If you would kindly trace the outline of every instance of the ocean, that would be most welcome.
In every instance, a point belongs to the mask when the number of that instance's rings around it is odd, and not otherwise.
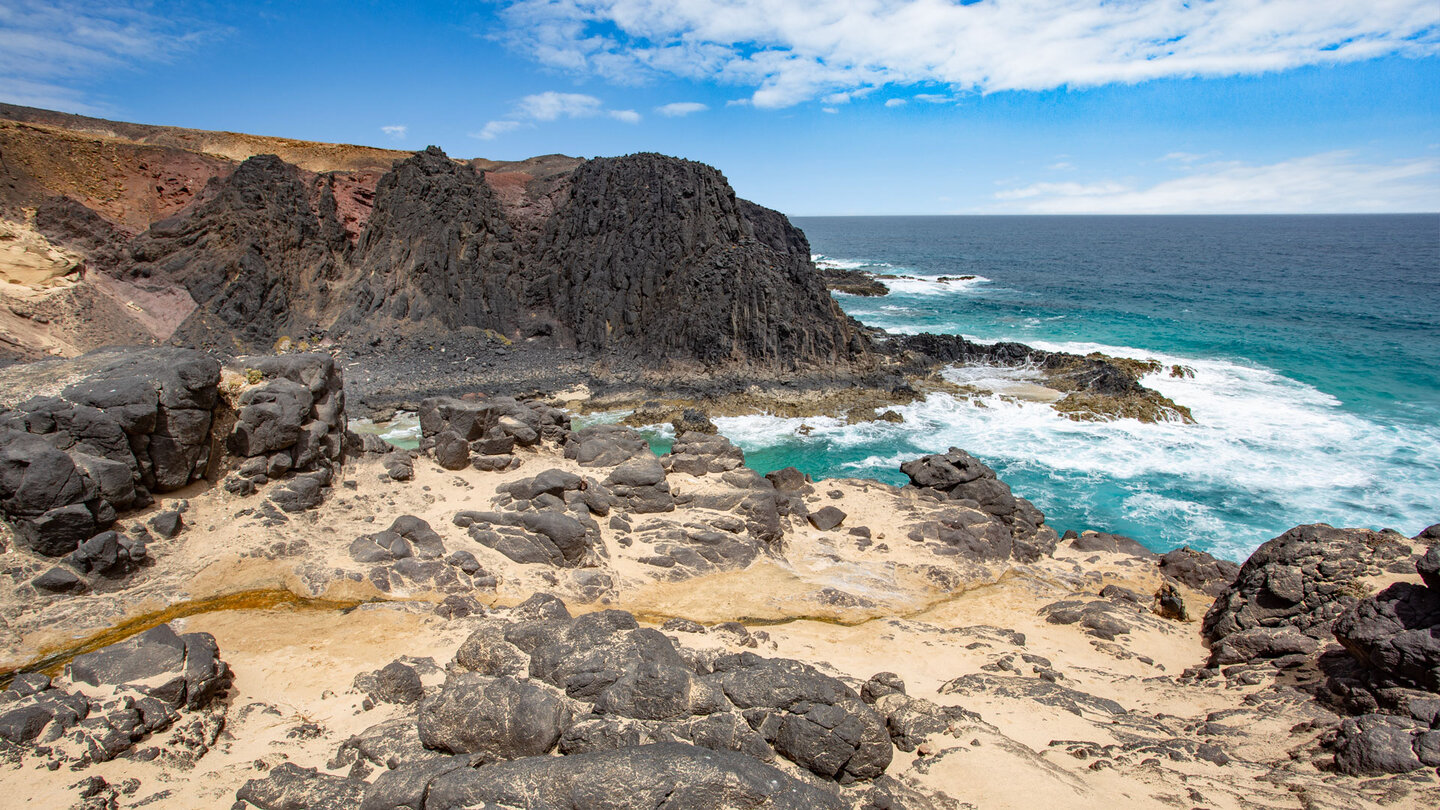
[[[1192,409],[1197,424],[1070,421],[1045,405],[997,395],[971,399],[940,394],[898,410],[905,422],[847,425],[841,419],[717,418],[721,432],[745,449],[749,465],[762,471],[792,465],[818,478],[863,477],[904,484],[901,461],[957,445],[991,465],[1016,493],[1034,501],[1055,528],[1122,532],[1161,552],[1185,543],[1237,561],[1293,525],[1316,522],[1418,532],[1440,516],[1440,215],[1379,216],[997,217],[805,217],[792,220],[809,236],[816,261],[907,279],[884,279],[892,294],[877,299],[835,294],[847,314],[890,331],[955,333],[980,342],[1016,341],[1047,349],[1143,358],[1191,367],[1193,379],[1154,374],[1142,382]],[[957,381],[1024,381],[1024,371],[973,368],[947,372]]]

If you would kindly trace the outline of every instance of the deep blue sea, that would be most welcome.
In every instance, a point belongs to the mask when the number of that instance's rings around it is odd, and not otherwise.
[[[1193,380],[1153,374],[1143,382],[1191,408],[1198,424],[1080,423],[1063,418],[1047,406],[1000,396],[960,398],[940,394],[900,410],[906,422],[847,425],[838,420],[755,417],[715,420],[758,470],[793,465],[818,477],[869,477],[903,484],[897,465],[906,459],[958,445],[988,462],[1017,493],[1033,501],[1057,529],[1095,529],[1125,533],[1160,551],[1186,543],[1236,560],[1293,525],[1309,522],[1393,528],[1412,536],[1440,516],[1440,215],[1390,216],[993,217],[863,217],[794,219],[811,241],[816,260],[893,277],[887,297],[835,296],[845,310],[862,321],[894,331],[957,333],[982,342],[1010,340],[1050,349],[1150,358],[1195,369]],[[990,385],[1024,380],[1024,372],[971,368],[950,372],[957,381],[987,378]],[[940,282],[935,279],[965,275],[971,280]]]

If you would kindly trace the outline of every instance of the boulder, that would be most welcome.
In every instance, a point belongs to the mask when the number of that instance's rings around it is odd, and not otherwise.
[[[837,797],[811,786],[749,756],[673,742],[590,752],[561,757],[535,757],[485,766],[452,770],[431,780],[424,794],[425,810],[457,810],[476,807],[524,807],[528,810],[659,810],[663,808],[764,807],[816,810],[841,810],[845,806]]]
[[[176,634],[167,623],[97,651],[76,656],[65,668],[71,680],[97,686],[114,685],[132,685],[172,706],[203,707],[228,679],[228,668],[220,659],[214,637],[207,633]]]
[[[635,430],[615,425],[595,425],[569,434],[564,447],[564,457],[577,461],[581,467],[614,467],[631,459],[653,456],[647,441]]]
[[[1079,551],[1088,552],[1097,552],[1122,553],[1146,559],[1154,559],[1159,556],[1134,539],[1124,535],[1087,531],[1070,541],[1071,547]]]
[[[376,674],[376,684],[375,697],[382,702],[400,704],[411,704],[419,702],[424,696],[424,688],[418,673],[414,668],[396,660],[380,669]]]
[[[433,449],[437,463],[443,468],[449,470],[460,470],[468,466],[470,462],[470,444],[458,434],[451,430],[445,430],[435,436]]]
[[[1333,626],[1333,635],[1359,663],[1383,675],[1386,680],[1434,693],[1440,693],[1440,591],[1421,585],[1403,582],[1394,584],[1373,597],[1359,601],[1344,612]]]
[[[1218,597],[1228,588],[1238,574],[1240,566],[1230,561],[1217,559],[1205,552],[1193,549],[1188,546],[1181,546],[1161,556],[1159,566],[1163,574],[1211,597]]]
[[[427,747],[451,753],[482,753],[491,760],[538,756],[552,750],[570,719],[570,710],[559,696],[533,683],[504,676],[493,678],[473,673],[451,673],[438,694],[421,705],[418,722],[420,737]]]
[[[1430,752],[1428,735],[1440,736],[1440,732],[1425,730],[1409,719],[1371,714],[1343,720],[1333,743],[1336,768],[1345,774],[1363,777],[1412,772],[1428,766],[1440,765],[1440,760]],[[1418,754],[1417,749],[1425,750],[1427,762],[1423,762]]]
[[[749,652],[720,658],[714,663],[715,678],[728,698],[779,753],[815,773],[835,780],[870,779],[883,773],[893,755],[889,734],[883,720],[851,688],[801,662],[784,659],[764,659]]]
[[[901,469],[910,479],[913,486],[930,491],[943,500],[950,500],[982,511],[997,519],[1008,531],[1011,537],[1004,545],[1004,556],[1014,558],[1022,562],[1030,562],[1052,553],[1059,541],[1058,533],[1044,524],[1044,515],[1027,500],[1015,497],[1005,483],[1000,481],[993,470],[963,450],[951,448],[947,453],[926,456],[903,463]],[[1001,550],[992,540],[979,543],[979,548]],[[976,545],[970,542],[954,543],[960,548]]]
[[[360,805],[367,787],[366,782],[320,773],[316,768],[304,768],[289,762],[283,762],[271,769],[265,777],[247,781],[236,793],[236,799],[263,810],[353,810]]]
[[[1228,635],[1212,645],[1209,666],[1214,667],[1251,662],[1262,659],[1273,659],[1296,654],[1308,655],[1317,651],[1321,645],[1319,641],[1291,627],[1255,627]]]
[[[68,569],[56,566],[50,569],[43,574],[32,580],[31,584],[38,590],[49,593],[79,593],[85,591],[87,586],[84,580]]]
[[[808,515],[807,519],[814,528],[821,531],[829,531],[842,525],[846,517],[846,513],[834,506],[827,506]]]
[[[1234,633],[1259,627],[1271,628],[1290,627],[1317,640],[1329,638],[1331,622],[1362,597],[1355,580],[1363,576],[1380,574],[1384,568],[1409,555],[1409,547],[1385,534],[1362,529],[1337,529],[1324,524],[1299,526],[1261,545],[1242,566],[1233,583],[1220,594],[1203,619],[1202,632],[1212,646]]]

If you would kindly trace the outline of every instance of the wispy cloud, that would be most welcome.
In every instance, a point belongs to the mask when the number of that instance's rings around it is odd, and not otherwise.
[[[408,134],[408,126],[404,125],[387,125],[380,128],[382,133],[395,140],[400,141],[405,139]]]
[[[91,98],[88,85],[104,73],[170,60],[223,31],[191,21],[150,13],[150,3],[112,2],[100,3],[53,0],[39,3],[32,0],[0,0],[0,100],[27,105],[60,108],[72,112],[105,113],[106,105]]]
[[[524,127],[532,127],[538,122],[551,122],[565,118],[589,118],[603,115],[626,123],[635,124],[642,120],[642,116],[634,110],[607,110],[601,99],[590,95],[549,91],[543,93],[530,95],[519,100],[506,118],[489,121],[479,132],[470,133],[470,136],[484,140],[492,140],[500,136]]]
[[[655,108],[655,112],[662,116],[669,117],[682,117],[705,111],[709,109],[707,105],[699,102],[675,102]]]
[[[891,108],[907,105],[907,100],[902,98],[891,98],[886,101],[884,106]]]
[[[1364,60],[1387,54],[1432,55],[1440,51],[1440,4],[1429,0],[1213,0],[1187,3],[1174,0],[1039,0],[961,4],[931,0],[837,0],[825,3],[795,0],[510,0],[501,12],[512,44],[544,64],[628,81],[645,74],[665,74],[753,87],[751,99],[757,107],[783,107],[830,95],[890,85],[943,84],[956,91],[1036,90],[1140,82],[1156,78],[1256,74],[1300,66]]]
[[[503,135],[528,125],[516,120],[493,120],[484,125],[482,129],[477,132],[469,133],[470,137],[486,140],[493,140]]]
[[[1147,185],[1109,180],[1087,183],[1061,183],[1041,182],[997,192],[993,197],[1002,203],[995,210],[1058,214],[1325,213],[1407,212],[1440,210],[1440,158],[1418,158],[1385,163],[1369,163],[1358,160],[1352,152],[1338,151],[1305,156],[1270,164],[1255,165],[1239,162],[1218,162],[1196,165],[1186,176]]]

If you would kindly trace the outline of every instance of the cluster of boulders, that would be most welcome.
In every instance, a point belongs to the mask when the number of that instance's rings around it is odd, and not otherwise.
[[[911,485],[940,499],[984,513],[989,518],[958,511],[952,516],[940,519],[933,527],[934,538],[926,534],[911,539],[935,541],[973,559],[986,560],[1015,559],[1027,563],[1052,554],[1060,536],[1044,522],[1044,515],[1028,501],[1013,495],[1008,485],[999,479],[993,470],[963,450],[951,448],[947,453],[928,455],[903,463],[900,470],[909,477]]]
[[[326,354],[308,353],[266,357],[239,357],[229,365],[243,387],[234,399],[234,423],[225,437],[225,447],[239,465],[223,484],[229,492],[245,497],[271,481],[282,481],[268,492],[269,499],[284,512],[300,512],[319,505],[346,451],[346,419],[343,377],[333,358]]]
[[[443,539],[426,521],[411,515],[401,515],[384,531],[357,537],[347,549],[354,562],[371,565],[366,579],[380,591],[386,593],[420,590],[467,595],[479,590],[495,590],[499,579],[486,570],[472,553],[464,550],[456,550],[447,554]]]
[[[1357,717],[1346,718],[1332,741],[1337,767],[1348,774],[1367,775],[1410,772],[1426,767],[1440,768],[1440,546],[1431,546],[1415,565],[1423,583],[1399,582],[1350,606],[1334,623],[1333,634],[1348,655],[1332,655],[1321,662],[1327,674],[1326,696]]]
[[[144,531],[125,536],[108,531],[121,512],[153,504],[152,493],[171,492],[203,476],[216,459],[211,436],[213,413],[219,401],[220,363],[196,351],[167,348],[103,349],[73,360],[37,365],[36,373],[49,373],[59,381],[78,379],[61,388],[58,396],[34,396],[0,412],[0,512],[14,530],[19,545],[43,557],[65,557],[69,567],[48,570],[35,585],[51,592],[76,592],[87,588],[85,577],[122,577],[149,559]]]
[[[519,401],[509,397],[495,397],[479,400],[433,397],[422,401],[418,412],[422,436],[420,449],[432,453],[439,466],[449,470],[459,470],[469,466],[482,471],[503,471],[518,468],[522,462],[514,455],[515,447],[532,447],[543,441],[563,443],[570,432],[570,419],[564,411],[537,402]]]
[[[1440,766],[1440,546],[1431,545],[1416,559],[1410,541],[1395,532],[1337,528],[1316,524],[1297,527],[1262,545],[1243,565],[1233,583],[1222,591],[1205,617],[1202,630],[1212,650],[1208,667],[1187,673],[1209,678],[1218,672],[1252,683],[1257,669],[1318,667],[1323,679],[1302,679],[1318,697],[1348,715],[1322,739],[1334,753],[1334,768],[1349,775],[1374,776]],[[1418,571],[1423,584],[1398,582],[1371,596],[1367,578]],[[1434,526],[1412,540],[1423,544],[1433,542]]]
[[[1210,667],[1244,663],[1265,659],[1281,667],[1302,662],[1331,638],[1331,626],[1339,615],[1366,595],[1359,579],[1389,571],[1403,573],[1411,569],[1409,544],[1398,534],[1357,529],[1337,529],[1324,524],[1298,526],[1261,545],[1241,567],[1233,583],[1220,594],[1204,617],[1201,631],[1211,647]]]
[[[206,633],[177,634],[167,623],[97,651],[77,656],[68,664],[62,683],[38,673],[20,673],[0,695],[0,750],[42,757],[52,763],[78,765],[107,761],[124,754],[150,760],[160,756],[181,765],[192,764],[214,742],[222,727],[220,719],[206,714],[191,716],[190,722],[160,748],[133,749],[146,735],[172,726],[186,714],[202,711],[228,686],[230,674],[213,637]]]
[[[481,621],[447,668],[443,684],[427,688],[399,662],[365,677],[368,692],[384,691],[394,703],[420,702],[417,714],[382,723],[342,745],[329,769],[352,768],[345,777],[285,766],[243,786],[236,797],[264,810],[298,806],[427,809],[496,806],[550,808],[718,806],[836,808],[851,806],[902,807],[912,790],[885,775],[897,743],[911,751],[931,735],[946,732],[953,710],[906,697],[903,681],[884,672],[858,690],[799,661],[684,647],[662,632],[641,627],[630,613],[612,610],[575,617],[556,598],[539,593],[520,606]],[[373,765],[386,769],[367,783]],[[623,796],[608,792],[623,785]]]

